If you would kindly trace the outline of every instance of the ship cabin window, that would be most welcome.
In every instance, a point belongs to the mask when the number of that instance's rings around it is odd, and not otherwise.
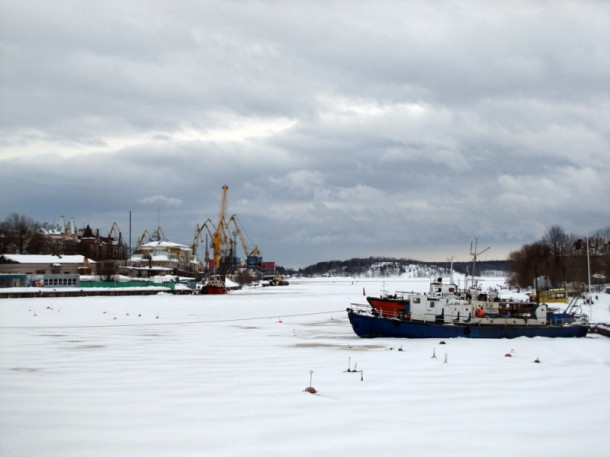
[[[434,302],[431,302],[429,306],[431,307],[429,308],[434,308]]]
[[[415,297],[414,299],[413,297],[413,303],[421,303],[421,299],[419,297]]]

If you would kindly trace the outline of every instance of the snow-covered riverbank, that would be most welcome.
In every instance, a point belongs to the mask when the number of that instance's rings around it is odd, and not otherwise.
[[[374,296],[381,290],[427,290],[428,279],[351,280],[340,277],[315,280],[292,280],[289,287],[248,289],[221,296],[172,296],[11,299],[0,300],[0,454],[4,456],[266,456],[344,455],[477,456],[605,456],[609,448],[610,340],[597,334],[579,339],[449,340],[444,343],[434,340],[358,339],[352,332],[344,309],[352,302],[364,302],[363,291]],[[609,321],[610,295],[602,294],[590,309],[594,321]],[[304,392],[310,381],[318,392],[314,395]]]

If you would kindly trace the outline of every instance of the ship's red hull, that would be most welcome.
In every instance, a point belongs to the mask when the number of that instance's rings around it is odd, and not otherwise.
[[[201,294],[224,294],[226,293],[226,289],[223,285],[207,284],[203,286],[201,290]]]

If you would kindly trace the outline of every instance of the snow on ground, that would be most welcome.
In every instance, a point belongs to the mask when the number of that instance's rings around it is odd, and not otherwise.
[[[610,442],[607,431],[610,424],[610,339],[595,334],[581,339],[520,338],[512,340],[446,340],[359,339],[352,332],[344,309],[352,302],[364,303],[363,292],[376,296],[380,290],[428,290],[428,279],[357,280],[328,278],[323,280],[291,280],[290,286],[241,290],[224,296],[175,296],[163,293],[154,296],[8,299],[0,300],[0,456],[33,456],[337,456],[405,455],[414,456],[607,456]],[[610,294],[601,294],[591,309],[594,321],[610,322]],[[303,392],[311,384],[319,393]]]

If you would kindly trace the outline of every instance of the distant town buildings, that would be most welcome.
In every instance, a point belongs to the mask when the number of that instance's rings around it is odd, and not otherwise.
[[[120,271],[129,276],[136,277],[147,277],[166,274],[175,275],[193,276],[203,272],[203,264],[193,255],[192,248],[176,243],[164,240],[158,240],[156,241],[150,241],[137,247],[132,255],[127,261],[125,266],[120,267]]]

